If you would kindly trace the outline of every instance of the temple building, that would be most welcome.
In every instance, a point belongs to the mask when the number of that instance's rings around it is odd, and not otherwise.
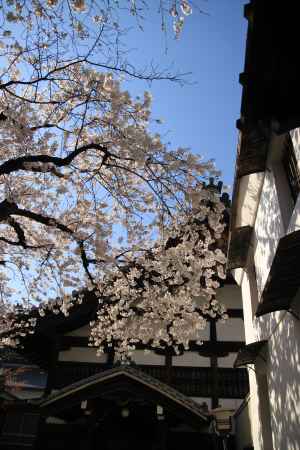
[[[172,350],[150,349],[145,353],[145,348],[137,345],[130,365],[123,365],[118,362],[111,346],[102,357],[96,356],[96,349],[88,346],[90,322],[94,319],[98,300],[92,293],[87,293],[82,304],[75,305],[68,315],[50,313],[39,320],[35,334],[26,337],[22,353],[26,361],[20,361],[19,367],[27,366],[27,371],[19,373],[19,389],[12,390],[13,383],[2,390],[0,395],[1,415],[1,427],[0,448],[11,450],[17,449],[56,450],[70,446],[75,450],[103,448],[108,450],[125,449],[174,450],[197,443],[197,447],[209,450],[235,450],[235,431],[232,417],[249,391],[247,369],[232,367],[238,352],[244,345],[244,328],[240,289],[230,274],[217,291],[217,299],[227,306],[228,320],[223,324],[212,318],[202,333],[203,344],[192,342],[188,351],[176,355]],[[18,364],[3,354],[1,366],[8,368]],[[35,391],[39,396],[32,394],[34,377],[37,384]],[[36,370],[40,373],[37,381]]]
[[[246,347],[239,354],[234,367],[249,367],[250,394],[236,415],[238,442],[238,450],[244,450],[245,444],[252,445],[255,450],[298,450],[300,446],[300,310],[299,302],[300,266],[300,92],[297,60],[296,56],[299,47],[297,35],[299,8],[293,1],[281,3],[264,0],[252,0],[245,8],[245,17],[249,20],[244,72],[239,76],[243,87],[241,117],[237,123],[240,134],[236,163],[228,259],[228,266],[241,289],[245,324]],[[251,429],[247,431],[247,443],[244,434],[250,420]]]

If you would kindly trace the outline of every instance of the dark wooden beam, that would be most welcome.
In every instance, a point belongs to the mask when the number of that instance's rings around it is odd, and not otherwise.
[[[108,368],[112,368],[114,364],[115,356],[115,351],[114,346],[112,346],[108,348],[107,357],[107,364]]]
[[[269,139],[265,136],[267,135],[266,131],[257,126],[251,125],[245,122],[245,119],[240,119],[237,123],[237,127],[240,129],[241,133],[238,149],[236,164],[236,177],[239,178],[254,173],[265,171]],[[247,74],[241,74],[240,79],[245,85],[247,82]]]
[[[202,344],[197,350],[200,355],[204,357],[216,357],[218,358],[227,356],[230,353],[234,353],[239,351],[239,350],[244,344],[243,342],[237,341],[220,342],[216,341],[215,342],[211,341],[207,341]]]
[[[165,382],[168,384],[172,384],[172,356],[173,358],[172,352],[173,354],[172,349],[166,349],[165,358],[166,376]]]
[[[45,392],[46,395],[50,394],[52,390],[56,383],[55,382],[55,376],[57,375],[56,368],[58,359],[59,347],[59,342],[56,334],[54,335],[53,335],[49,345],[50,345],[50,349],[48,349],[49,353],[47,376],[47,382]]]
[[[215,352],[213,352],[210,357],[210,361],[212,378],[212,386],[211,405],[212,409],[217,408],[219,403],[218,380],[218,360]],[[212,346],[215,346],[217,342],[217,338],[216,321],[211,319],[210,324],[210,339]]]
[[[244,309],[238,309],[230,308],[226,310],[229,317],[230,318],[237,318],[244,319],[243,310]]]
[[[256,316],[260,316],[269,313],[280,310],[292,310],[292,304],[300,285],[300,230],[298,230],[285,236],[280,239],[275,256],[273,260],[268,278],[263,292],[261,301],[258,305]]]
[[[232,270],[238,268],[243,268],[246,264],[253,231],[253,227],[249,226],[244,226],[233,229],[231,233],[228,251],[228,256],[227,269]]]
[[[266,340],[261,340],[263,341],[259,341],[251,343],[246,345],[240,350],[234,363],[234,367],[237,368],[248,365],[249,364],[254,364],[255,361],[259,355],[262,349],[266,346],[267,342]]]

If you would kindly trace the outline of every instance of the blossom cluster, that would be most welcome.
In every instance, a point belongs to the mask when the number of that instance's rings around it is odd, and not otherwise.
[[[107,345],[113,345],[118,358],[122,360],[129,358],[138,343],[155,348],[173,347],[177,354],[181,348],[188,349],[190,341],[201,342],[201,332],[209,319],[223,320],[227,319],[226,308],[216,300],[216,291],[220,284],[219,280],[225,278],[224,266],[226,262],[225,256],[215,244],[225,229],[222,219],[223,205],[216,194],[204,189],[201,195],[202,200],[197,211],[193,210],[184,220],[179,217],[173,222],[161,243],[135,260],[133,264],[123,268],[115,267],[105,275],[98,285],[99,307],[96,320],[91,324],[91,344],[97,348],[98,355],[103,353]]]
[[[142,344],[147,348],[173,348],[176,354],[188,348],[191,341],[201,344],[201,333],[208,320],[219,320],[223,321],[227,319],[226,308],[216,300],[216,293],[222,279],[226,276],[224,270],[226,259],[217,242],[224,233],[223,211],[224,206],[215,192],[204,188],[198,197],[200,203],[197,209],[192,208],[188,214],[176,216],[165,232],[164,238],[151,249],[136,257],[120,264],[110,263],[94,287],[89,287],[98,298],[98,307],[97,316],[91,324],[90,345],[96,348],[99,355],[112,345],[117,356],[121,361],[128,360],[138,344]],[[42,302],[34,311],[25,310],[19,306],[19,311],[6,317],[5,327],[13,332],[5,333],[1,341],[3,345],[19,345],[28,333],[33,334],[36,323],[49,314],[63,314],[67,316],[75,305],[84,301],[85,291],[81,290],[49,302]]]
[[[2,19],[0,27],[0,235],[0,331],[3,343],[17,344],[34,331],[40,320],[50,314],[69,314],[73,306],[82,301],[83,294],[73,295],[74,290],[88,288],[99,296],[99,309],[92,332],[92,342],[100,353],[107,343],[114,345],[120,357],[128,355],[137,340],[153,346],[187,346],[190,341],[196,339],[207,318],[225,318],[225,310],[214,300],[219,278],[225,278],[224,268],[225,258],[217,243],[225,228],[222,222],[223,205],[215,191],[204,186],[210,176],[218,176],[213,160],[204,161],[185,147],[171,148],[153,128],[153,124],[160,122],[151,116],[151,94],[147,92],[136,98],[122,88],[122,75],[151,81],[169,77],[165,73],[139,72],[123,59],[119,48],[112,47],[122,33],[117,17],[118,6],[107,8],[117,2],[94,1],[91,9],[85,0],[60,0],[26,1],[6,0],[0,12]],[[175,35],[180,35],[184,17],[192,13],[189,1],[160,1],[163,10],[174,19]],[[138,17],[145,2],[130,1],[130,12]]]
[[[149,3],[144,0],[135,0],[115,2],[106,2],[102,0],[93,1],[92,8],[86,0],[72,0],[66,5],[64,0],[50,0],[38,1],[28,0],[21,2],[17,0],[7,0],[2,12],[2,19],[3,23],[14,24],[14,23],[23,24],[28,30],[32,29],[34,23],[37,18],[45,23],[49,22],[56,27],[55,32],[58,33],[61,27],[61,37],[65,38],[70,31],[62,22],[62,16],[66,22],[70,21],[71,27],[77,32],[81,39],[86,39],[90,38],[91,32],[91,23],[112,27],[118,30],[120,27],[120,17],[119,10],[123,12],[127,10],[130,15],[140,19],[147,10],[158,10],[164,22],[164,16],[169,13],[174,20],[173,25],[175,36],[178,38],[181,32],[184,21],[184,17],[192,14],[192,8],[190,2],[186,0],[160,0],[158,3],[153,0]],[[2,32],[4,37],[11,37],[11,31],[6,29]]]

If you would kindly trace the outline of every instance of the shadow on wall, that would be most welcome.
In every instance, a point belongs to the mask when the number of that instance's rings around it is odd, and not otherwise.
[[[300,450],[300,350],[299,346],[300,340],[300,322],[287,312],[268,342],[268,356],[265,362],[258,357],[255,366],[255,372],[250,370],[251,397],[258,397],[258,410],[251,413],[253,438],[256,442],[257,448],[265,450]],[[251,383],[251,378],[256,380],[256,384]]]
[[[256,415],[252,420],[261,420],[261,427],[255,427],[258,432],[255,438],[263,450],[300,450],[300,323],[291,314],[282,311],[263,316],[258,319],[254,319],[254,323],[257,340],[268,339],[269,355],[266,367],[267,373],[264,375],[258,372],[251,376],[256,378],[260,408],[258,412],[260,419]],[[284,236],[286,231],[281,212],[281,198],[279,199],[277,194],[275,178],[272,172],[267,169],[265,173],[265,178],[258,208],[253,236],[253,250],[258,293],[258,299],[260,298],[267,280],[280,238]],[[246,194],[252,195],[253,200],[258,194],[254,189]],[[272,437],[267,433],[268,428],[272,433]],[[255,391],[250,393],[255,396]]]
[[[286,317],[279,325],[269,343],[270,361],[270,370],[268,374],[268,378],[270,402],[271,422],[273,433],[273,441],[274,449],[279,450],[300,450],[300,351],[299,347],[300,343],[300,322],[288,313],[286,313]]]
[[[254,254],[256,270],[258,292],[259,298],[261,295],[265,284],[272,264],[280,238],[284,235],[284,230],[276,188],[275,180],[272,172],[267,170],[266,172],[258,210],[255,225],[254,250]]]
[[[267,377],[258,375],[257,379],[261,406],[262,434],[259,439],[264,449],[289,450],[300,450],[300,322],[287,312],[278,312],[261,317],[256,320],[258,339],[269,339],[269,359]],[[256,271],[259,296],[261,295],[271,267],[280,238],[285,234],[273,173],[267,170],[255,226],[255,235],[256,241],[254,246]],[[264,434],[265,430],[264,423],[267,419],[268,412],[265,408],[263,402],[270,400],[270,418],[273,444],[268,445],[268,438]]]

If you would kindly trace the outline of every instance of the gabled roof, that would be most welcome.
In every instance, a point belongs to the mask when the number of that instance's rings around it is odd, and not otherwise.
[[[204,425],[209,423],[209,417],[203,411],[200,405],[172,387],[139,370],[130,366],[122,365],[114,368],[84,379],[72,384],[45,398],[35,403],[39,406],[42,415],[57,413],[82,401],[100,397],[108,391],[122,391],[143,392],[143,397],[149,400],[149,403],[156,403],[178,412],[187,417],[190,421],[199,425]]]

